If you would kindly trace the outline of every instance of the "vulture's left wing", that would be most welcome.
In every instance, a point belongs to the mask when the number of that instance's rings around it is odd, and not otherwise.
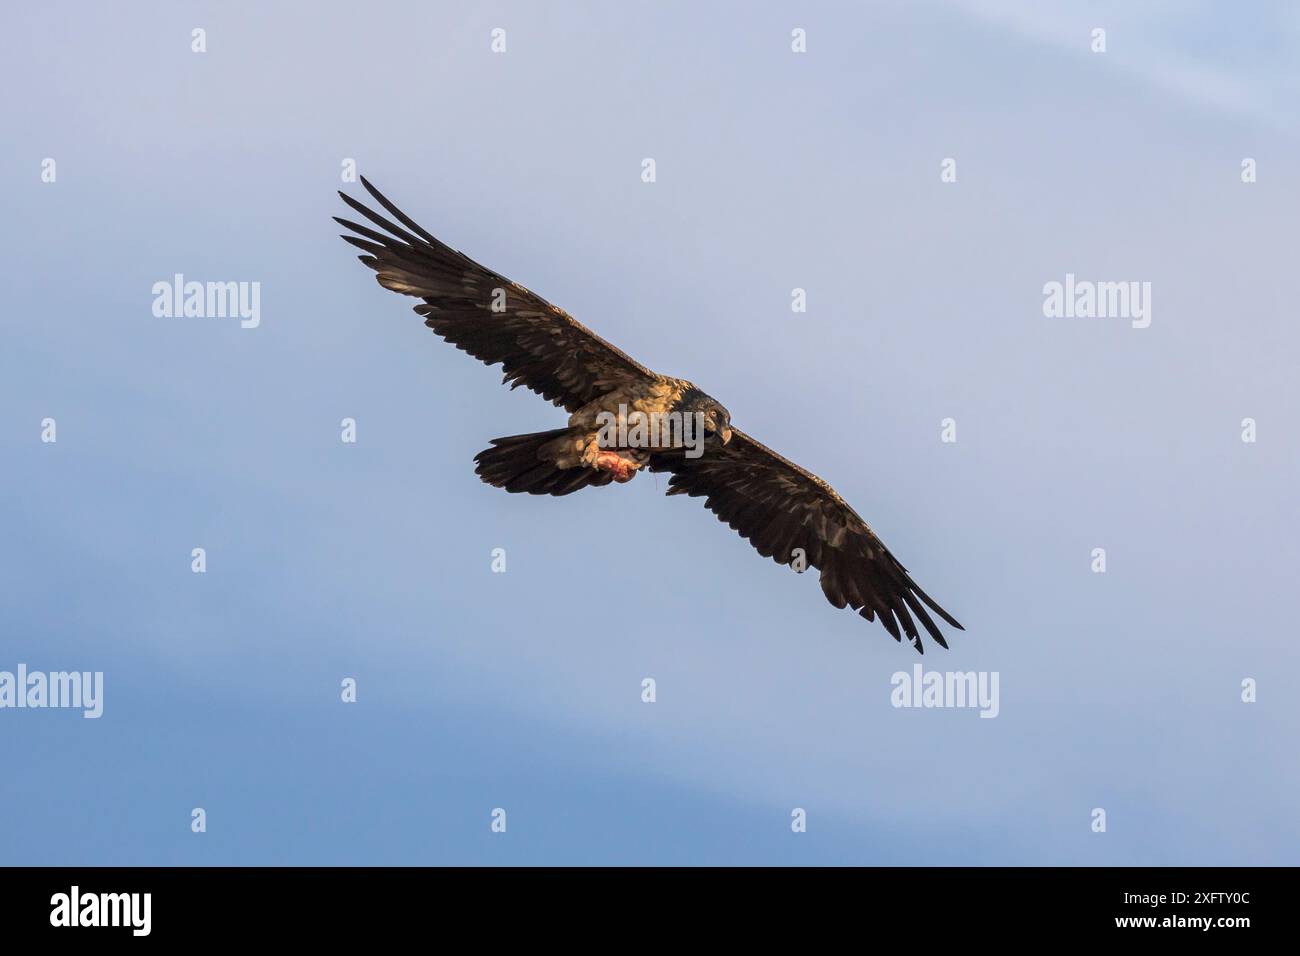
[[[384,288],[424,299],[415,309],[435,333],[488,365],[502,364],[506,383],[525,386],[571,412],[606,393],[627,385],[662,380],[654,373],[538,295],[451,248],[420,227],[362,177],[362,183],[375,201],[399,222],[392,221],[340,191],[343,201],[383,232],[336,216],[336,221],[356,234],[341,237],[364,252],[358,259],[377,273],[376,279]]]
[[[864,521],[829,484],[734,427],[727,445],[711,438],[700,457],[692,459],[679,450],[653,455],[650,470],[672,472],[667,495],[682,494],[704,498],[706,507],[746,539],[764,556],[786,566],[795,563],[801,548],[807,565],[821,570],[821,585],[828,600],[837,608],[851,607],[869,621],[877,617],[895,640],[901,640],[900,627],[919,652],[924,652],[913,615],[940,646],[949,646],[926,608],[960,631],[963,627],[917,586],[908,573]]]

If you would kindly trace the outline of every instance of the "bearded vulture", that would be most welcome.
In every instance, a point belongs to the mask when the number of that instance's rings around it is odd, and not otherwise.
[[[851,607],[869,622],[877,618],[897,642],[904,635],[923,654],[918,622],[940,647],[948,646],[927,608],[957,630],[963,627],[920,588],[867,524],[829,484],[732,426],[729,410],[690,382],[654,373],[538,295],[451,249],[404,214],[362,177],[362,185],[396,223],[340,191],[343,201],[376,228],[335,217],[352,234],[341,237],[362,251],[359,260],[375,272],[382,287],[422,300],[414,309],[434,333],[489,366],[500,364],[511,388],[523,385],[571,413],[565,428],[497,439],[474,459],[481,480],[512,493],[564,496],[580,489],[630,481],[640,468],[671,474],[666,494],[702,497],[707,508],[752,544],[759,554],[800,571],[816,567],[826,599],[837,608]]]

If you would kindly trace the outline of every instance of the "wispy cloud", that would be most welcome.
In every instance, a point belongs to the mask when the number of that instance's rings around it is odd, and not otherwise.
[[[1026,38],[1090,56],[1091,30],[1099,27],[1106,30],[1109,62],[1132,76],[1195,103],[1290,130],[1295,128],[1295,103],[1300,92],[1300,62],[1295,55],[1300,46],[1300,7],[1288,2],[1262,2],[1245,7],[1160,0],[1145,3],[1097,2],[1085,5],[1059,0],[1008,2],[1004,0],[953,0],[955,5],[978,18]]]

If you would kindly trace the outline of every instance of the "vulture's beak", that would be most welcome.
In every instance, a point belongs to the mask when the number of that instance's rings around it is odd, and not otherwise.
[[[721,441],[725,446],[731,439],[733,434],[731,428],[724,426],[720,432]]]

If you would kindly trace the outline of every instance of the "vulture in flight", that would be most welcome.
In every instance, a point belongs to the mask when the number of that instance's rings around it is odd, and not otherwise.
[[[464,256],[431,235],[362,178],[365,189],[392,220],[340,191],[343,201],[371,225],[334,217],[353,234],[341,237],[362,251],[359,260],[374,271],[381,286],[422,300],[414,309],[434,333],[489,366],[500,364],[511,388],[523,385],[571,413],[565,428],[497,439],[474,459],[482,481],[510,492],[560,496],[585,488],[627,482],[642,468],[671,474],[666,494],[702,497],[706,507],[748,541],[762,555],[798,570],[818,568],[825,597],[837,608],[851,607],[869,622],[877,618],[897,642],[905,635],[922,654],[921,627],[943,648],[948,646],[930,611],[957,630],[963,627],[920,588],[867,524],[829,484],[731,425],[729,410],[689,382],[653,372],[538,295]]]

